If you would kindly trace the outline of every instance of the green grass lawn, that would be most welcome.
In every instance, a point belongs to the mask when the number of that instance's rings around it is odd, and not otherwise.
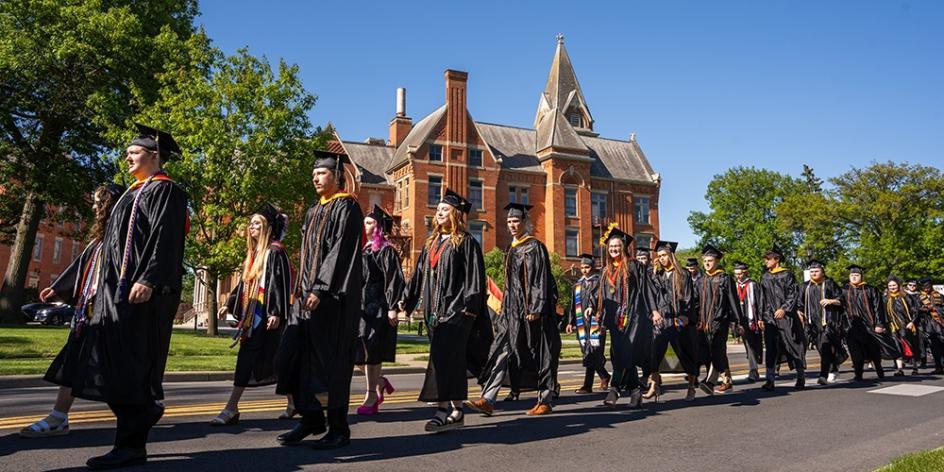
[[[68,328],[47,326],[0,326],[0,375],[18,375],[43,374],[64,344],[69,333]],[[207,337],[202,331],[174,330],[167,365],[167,371],[225,371],[234,369],[238,347],[228,348],[232,341],[229,336]],[[400,339],[398,343],[398,354],[428,352],[428,341]],[[392,367],[402,364],[387,364]]]
[[[876,470],[876,472],[938,472],[944,470],[944,447],[909,454],[898,457],[889,464]]]

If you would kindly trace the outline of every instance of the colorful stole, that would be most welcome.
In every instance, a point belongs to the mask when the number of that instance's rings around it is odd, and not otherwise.
[[[101,265],[100,260],[103,246],[101,241],[97,241],[91,258],[83,271],[82,277],[79,284],[79,297],[74,311],[73,326],[75,330],[75,336],[79,338],[83,327],[88,319],[92,317],[92,305],[89,303],[97,291],[97,282],[99,275]]]
[[[583,299],[582,294],[582,284],[579,283],[575,285],[574,297],[575,311],[575,318],[578,342],[582,347],[586,347],[588,340],[591,347],[599,347],[600,330],[595,316],[590,316],[587,321],[583,314],[582,303]]]

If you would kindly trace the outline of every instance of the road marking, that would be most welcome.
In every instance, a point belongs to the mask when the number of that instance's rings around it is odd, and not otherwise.
[[[868,393],[874,393],[903,396],[918,397],[944,391],[944,387],[924,385],[899,384],[891,386],[868,391]]]

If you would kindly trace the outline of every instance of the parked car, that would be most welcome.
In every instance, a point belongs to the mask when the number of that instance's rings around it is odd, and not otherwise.
[[[239,321],[232,313],[227,313],[225,319],[223,320],[225,324],[231,328],[235,328],[238,325]]]
[[[22,306],[21,310],[25,317],[30,321],[38,322],[45,325],[60,325],[69,324],[73,318],[74,314],[74,309],[71,305],[59,302],[53,302],[51,303],[33,303]]]

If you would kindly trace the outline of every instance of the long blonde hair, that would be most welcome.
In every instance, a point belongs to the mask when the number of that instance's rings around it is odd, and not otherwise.
[[[450,241],[456,249],[461,244],[464,237],[466,228],[461,211],[454,207],[450,207],[451,209],[449,216],[450,228],[447,233],[450,234]],[[425,244],[428,251],[432,250],[432,246],[441,234],[446,234],[442,226],[434,218],[434,228],[432,233],[427,239]]]
[[[265,255],[270,244],[271,234],[271,228],[266,218],[259,214],[253,214],[250,218],[249,223],[246,227],[246,255],[243,264],[242,280],[247,283],[257,280],[263,275],[262,272],[264,268]],[[255,217],[261,221],[260,233],[258,238],[252,238],[249,227]]]

